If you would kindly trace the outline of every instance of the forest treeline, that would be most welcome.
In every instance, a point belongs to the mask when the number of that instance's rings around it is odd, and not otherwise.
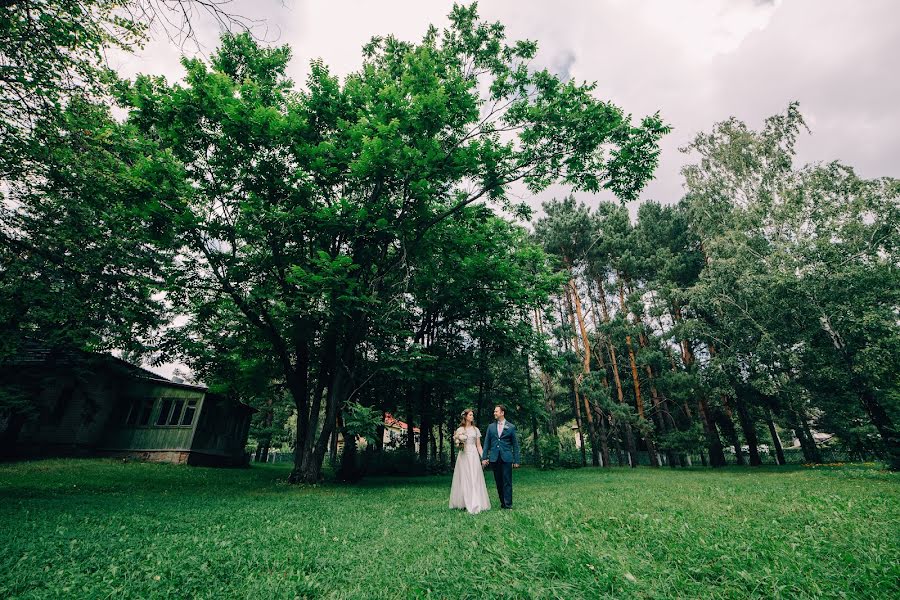
[[[103,67],[101,50],[114,44],[127,50],[146,36],[143,12],[122,13],[100,0],[77,10],[57,1],[53,18],[37,18],[30,1],[2,6],[0,42],[10,67],[0,78],[3,202],[0,218],[0,352],[10,356],[32,338],[52,347],[121,351],[127,359],[182,362],[212,390],[258,407],[254,432],[261,455],[282,436],[294,447],[293,482],[316,482],[340,435],[344,439],[341,475],[352,480],[381,452],[384,415],[402,419],[422,432],[417,451],[412,426],[403,442],[413,463],[443,460],[462,408],[474,407],[478,423],[485,424],[495,403],[506,403],[539,461],[560,451],[561,430],[575,422],[586,464],[638,464],[642,452],[652,465],[725,464],[726,447],[746,464],[760,464],[758,445],[778,446],[778,430],[794,432],[809,462],[820,460],[812,430],[831,432],[843,448],[899,466],[898,183],[892,179],[865,180],[840,162],[796,166],[794,145],[806,127],[795,103],[754,131],[736,118],[716,124],[689,144],[684,197],[641,202],[633,215],[627,209],[653,175],[668,126],[658,114],[637,120],[597,95],[593,84],[576,82],[535,66],[536,43],[506,40],[503,25],[480,20],[476,5],[454,7],[446,29],[429,28],[419,43],[377,36],[364,49],[361,69],[339,79],[319,60],[299,87],[286,76],[291,48],[264,45],[247,32],[224,35],[211,59],[185,58],[183,82],[146,74],[126,81]],[[20,423],[32,413],[27,388],[0,394],[5,421]],[[544,203],[536,218],[514,190],[537,194],[553,186],[575,194]],[[369,439],[364,456],[357,456],[357,440]]]

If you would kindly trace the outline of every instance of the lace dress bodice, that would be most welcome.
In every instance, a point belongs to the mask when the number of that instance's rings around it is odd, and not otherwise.
[[[457,429],[457,434],[461,433],[466,435],[465,450],[475,450],[476,444],[480,437],[480,433],[479,429],[473,426],[461,427]]]

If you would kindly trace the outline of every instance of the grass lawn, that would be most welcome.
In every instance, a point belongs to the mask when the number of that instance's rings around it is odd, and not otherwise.
[[[447,509],[450,477],[368,480],[357,486],[292,487],[284,483],[289,467],[264,465],[238,471],[98,460],[51,460],[0,465],[0,598],[284,598],[307,597],[360,598],[900,598],[900,476],[864,466],[706,470],[596,469],[547,472],[525,469],[515,472],[514,511],[494,510],[474,516]],[[495,503],[492,477],[487,481]]]

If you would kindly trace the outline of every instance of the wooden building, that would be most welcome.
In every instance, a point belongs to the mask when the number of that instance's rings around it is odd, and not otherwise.
[[[405,447],[409,427],[407,423],[395,418],[392,414],[387,413],[384,418],[383,447],[388,450]],[[419,453],[420,433],[420,428],[413,426],[414,444],[414,452]]]
[[[0,408],[0,449],[3,455],[17,457],[56,456],[126,456],[147,460],[202,465],[235,466],[248,464],[245,448],[253,408],[210,393],[205,387],[173,381],[112,356],[73,351],[55,352],[33,345],[19,355],[0,365],[0,392],[11,398],[20,397],[19,408]],[[7,401],[5,405],[15,407],[16,403]]]

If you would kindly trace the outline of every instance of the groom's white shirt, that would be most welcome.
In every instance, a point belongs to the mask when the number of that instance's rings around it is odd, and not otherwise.
[[[505,420],[501,420],[497,422],[498,440],[502,433],[505,424]]]

